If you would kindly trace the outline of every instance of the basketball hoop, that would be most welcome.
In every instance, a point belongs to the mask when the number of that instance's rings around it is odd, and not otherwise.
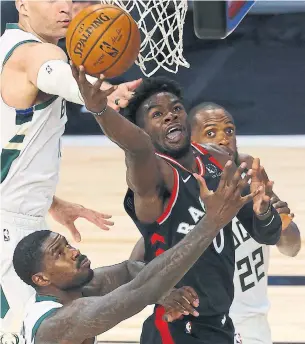
[[[118,6],[130,13],[137,22],[140,30],[142,39],[140,51],[136,62],[145,76],[149,77],[161,68],[169,72],[177,73],[180,65],[189,69],[189,64],[183,56],[183,28],[188,6],[187,0],[100,0],[104,4],[113,4]]]

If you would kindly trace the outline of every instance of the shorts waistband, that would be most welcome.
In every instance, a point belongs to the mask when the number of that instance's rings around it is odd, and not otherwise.
[[[27,215],[9,212],[6,211],[1,209],[0,211],[1,221],[15,225],[25,227],[30,227],[29,229],[33,230],[46,229],[46,221],[45,217]]]

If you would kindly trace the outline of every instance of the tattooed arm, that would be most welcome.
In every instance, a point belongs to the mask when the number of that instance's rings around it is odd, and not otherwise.
[[[138,261],[124,261],[122,263],[107,267],[99,268],[94,270],[94,277],[90,284],[84,288],[82,293],[85,297],[94,296],[101,296],[106,295],[122,285],[126,284],[136,277],[139,272],[145,267],[145,263]],[[169,291],[165,294],[156,303],[164,306],[166,313],[164,317],[169,321],[175,321],[183,315],[191,314],[198,317],[198,312],[192,307],[198,307],[199,302],[197,293],[193,288],[186,286],[183,287],[178,289],[174,288]]]
[[[197,225],[191,233],[190,233],[173,248],[165,252],[147,265],[132,281],[117,288],[113,291],[106,295],[98,297],[91,296],[78,299],[63,307],[57,310],[50,317],[43,321],[38,330],[35,339],[36,344],[66,343],[81,344],[86,338],[91,338],[108,330],[124,320],[138,313],[149,304],[157,303],[160,298],[178,283],[178,282],[201,255],[203,251],[207,248],[223,226],[217,224],[206,216]]]
[[[200,186],[200,194],[206,206],[206,216],[202,218],[190,233],[172,248],[166,251],[143,268],[132,281],[119,287],[107,295],[96,297],[86,297],[75,300],[58,309],[42,322],[35,337],[35,344],[67,343],[72,344],[81,344],[86,338],[91,338],[108,330],[120,322],[136,314],[149,304],[155,304],[165,294],[178,283],[211,243],[213,239],[218,233],[237,213],[244,204],[253,198],[256,193],[241,198],[241,192],[247,184],[249,177],[241,180],[241,174],[243,170],[239,168],[232,179],[229,164],[224,170],[218,189],[214,192],[208,190],[202,177],[197,176]]]
[[[111,292],[117,288],[133,280],[144,267],[146,265],[142,262],[138,261],[130,261],[128,260],[118,264],[111,266],[94,269],[94,277],[88,286],[83,289],[83,296],[102,296],[107,294]]]

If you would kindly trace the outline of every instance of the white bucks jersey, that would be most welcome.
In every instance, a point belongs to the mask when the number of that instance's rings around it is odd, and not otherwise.
[[[36,299],[34,305],[33,303],[29,303],[26,310],[25,314],[26,314],[23,322],[22,333],[26,344],[35,344],[35,337],[40,326],[43,321],[47,321],[48,317],[52,316],[60,308],[64,306],[57,301],[56,297],[48,296],[40,296],[36,295]],[[95,341],[96,344],[96,338]]]
[[[45,102],[26,109],[16,109],[8,106],[0,95],[1,105],[1,189],[2,203],[1,208],[10,212],[36,216],[45,216],[53,199],[58,178],[60,159],[60,139],[64,131],[66,120],[66,111],[65,100],[55,96]],[[19,29],[17,24],[8,24],[5,32],[0,39],[0,67],[1,73],[4,65],[17,47],[28,42],[41,42],[38,38],[32,34]]]
[[[267,293],[267,280],[269,260],[269,247],[258,243],[249,235],[237,218],[232,219],[232,226],[235,250],[235,262],[234,285],[234,299],[230,311],[230,315],[235,323],[242,321],[242,319],[257,314],[267,314],[269,307],[269,303]]]
[[[56,298],[48,296],[40,296],[36,295],[36,299],[34,304],[30,302],[27,306],[25,313],[26,314],[23,322],[22,333],[25,340],[25,344],[35,344],[35,336],[41,323],[49,317],[56,311],[63,306],[63,305],[56,300]]]

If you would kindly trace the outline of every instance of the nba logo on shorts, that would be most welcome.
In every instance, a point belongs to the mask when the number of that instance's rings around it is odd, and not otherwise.
[[[3,229],[3,233],[4,241],[10,241],[10,235],[8,229]]]
[[[242,344],[242,340],[240,334],[239,333],[235,333],[234,338],[234,344]]]
[[[186,324],[186,326],[185,330],[187,334],[190,334],[192,329],[192,326],[190,321],[189,320]]]

